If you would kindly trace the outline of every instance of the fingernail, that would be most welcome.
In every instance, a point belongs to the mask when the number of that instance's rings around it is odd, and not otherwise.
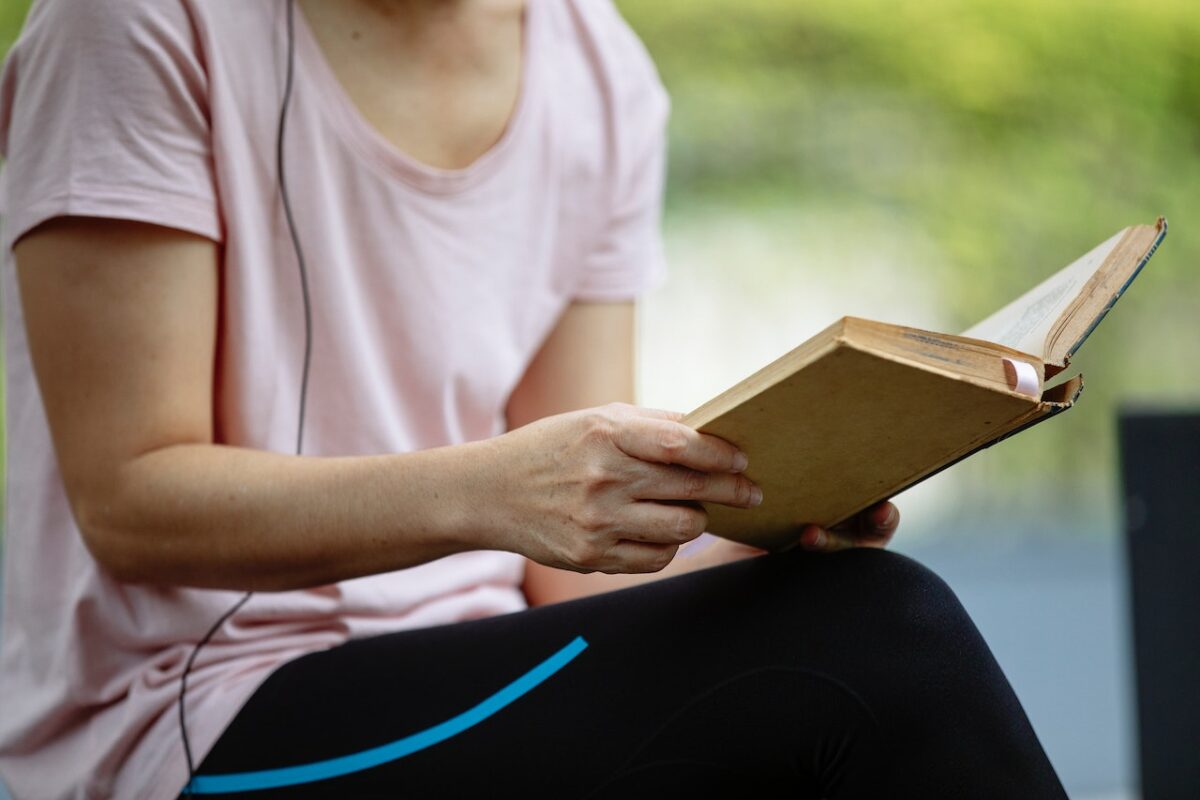
[[[733,461],[733,472],[741,472],[748,466],[748,458],[745,453],[738,451],[735,455]]]
[[[896,515],[896,509],[894,506],[889,508],[887,515],[883,521],[875,523],[875,529],[884,529],[890,526],[894,523]]]
[[[757,486],[753,486],[751,489],[750,506],[753,507],[761,504],[763,497],[762,490]]]
[[[811,525],[806,527],[802,533],[802,542],[809,548],[817,548],[823,545],[825,540],[824,532],[819,526]]]

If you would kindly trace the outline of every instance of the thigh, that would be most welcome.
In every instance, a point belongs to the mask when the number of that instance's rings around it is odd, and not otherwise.
[[[454,795],[499,789],[565,797],[624,797],[689,789],[764,792],[782,782],[791,796],[865,797],[912,778],[893,766],[913,759],[922,771],[939,759],[940,786],[971,791],[980,747],[1001,767],[1044,756],[996,664],[943,583],[905,557],[877,551],[852,551],[829,555],[799,554],[764,557],[621,591],[504,616],[359,640],[285,664],[253,696],[197,771],[200,776],[258,773],[295,782],[254,797],[392,796],[397,791]],[[969,723],[933,726],[946,702]],[[1022,766],[1008,780],[1035,781]],[[950,776],[939,757],[950,757]]]

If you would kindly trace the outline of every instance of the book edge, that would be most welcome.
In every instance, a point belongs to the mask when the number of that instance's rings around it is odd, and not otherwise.
[[[1016,391],[1011,385],[1001,388],[998,384],[967,374],[940,367],[932,363],[911,358],[897,353],[854,341],[851,337],[857,323],[864,322],[873,326],[883,325],[898,331],[913,332],[942,338],[950,341],[967,343],[979,350],[985,351],[999,359],[1018,358],[1039,366],[1043,364],[1040,358],[994,342],[904,326],[878,322],[847,316],[842,340],[848,345],[861,352],[879,356],[894,362],[921,369],[1014,397],[1036,402],[1036,396]]]
[[[990,390],[1029,400],[1034,398],[1011,387],[1001,388],[997,385],[963,373],[911,358],[855,340],[854,334],[858,326],[882,327],[899,332],[914,332],[954,341],[963,341],[995,354],[997,358],[1017,356],[1041,366],[1041,358],[992,342],[850,316],[844,316],[812,337],[686,414],[681,422],[695,429],[701,429],[753,397],[772,388],[804,367],[842,346],[848,346],[858,351],[882,357],[894,362],[972,384]],[[752,394],[741,396],[747,386],[758,380],[763,381]]]
[[[892,498],[956,465],[973,455],[1028,429],[1041,422],[1059,414],[1073,406],[1084,386],[1077,376],[1074,380],[1079,380],[1079,384],[1070,399],[1064,402],[1041,402],[1035,407],[1009,421],[1011,427],[989,438],[972,442],[960,453],[950,455],[946,461],[925,473],[902,481],[884,492],[879,493],[863,506],[850,512],[831,526],[842,523],[878,502]],[[771,552],[785,552],[795,547],[799,542],[799,534],[790,544],[783,546]]]
[[[868,503],[864,508],[870,507],[873,503],[892,497],[929,479],[979,452],[995,445],[1073,407],[1083,389],[1082,376],[1075,376],[1069,381],[1076,381],[1077,385],[1067,400],[1060,402],[1041,402],[1029,412],[1010,421],[1014,426],[993,437],[976,444],[968,445],[966,450],[928,472],[902,483],[891,491]],[[847,519],[864,509],[859,509],[847,515]],[[1065,385],[1060,383],[1056,389]]]
[[[821,331],[726,389],[686,414],[680,422],[695,429],[701,428],[742,404],[749,398],[768,390],[797,372],[806,364],[814,361],[840,345],[848,317],[842,317]],[[737,396],[756,380],[764,380],[753,393],[744,397]],[[737,402],[730,403],[736,398]]]
[[[1117,290],[1091,322],[1078,339],[1066,352],[1062,360],[1062,366],[1065,366],[1122,296],[1156,252],[1167,234],[1168,224],[1165,216],[1160,216],[1155,224],[1159,231],[1151,245],[1141,258],[1129,276]]]

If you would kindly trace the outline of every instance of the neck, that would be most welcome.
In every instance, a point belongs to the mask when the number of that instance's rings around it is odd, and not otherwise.
[[[435,61],[456,60],[456,55],[485,52],[505,40],[497,35],[508,26],[519,23],[527,0],[300,0],[309,16],[319,16],[326,19],[338,19],[354,28],[352,35],[365,41],[369,39],[403,48],[405,52],[412,54],[424,52]]]
[[[360,6],[363,10],[379,21],[408,28],[449,24],[473,18],[492,18],[509,15],[523,10],[526,0],[352,0],[353,4]]]

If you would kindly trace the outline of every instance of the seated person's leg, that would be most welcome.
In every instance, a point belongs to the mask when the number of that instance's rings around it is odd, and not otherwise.
[[[537,796],[604,798],[737,790],[761,797],[777,786],[789,797],[1066,797],[1008,683],[969,618],[945,583],[911,559],[885,551],[863,549],[824,555],[802,553],[758,558],[618,592],[484,620],[375,637],[300,658],[279,669],[257,692],[201,765],[198,775],[268,770],[308,764],[313,780],[273,792],[254,792],[255,798],[441,794],[518,790]],[[368,751],[414,735],[429,746],[358,771],[335,776],[327,760]],[[545,679],[514,698],[513,685],[578,638],[588,643],[534,674]]]

